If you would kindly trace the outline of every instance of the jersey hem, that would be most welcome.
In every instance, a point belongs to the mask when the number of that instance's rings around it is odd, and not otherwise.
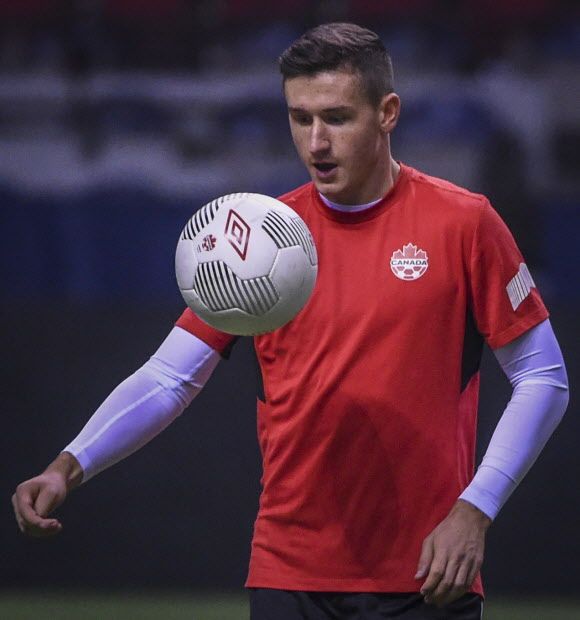
[[[261,588],[298,591],[334,592],[366,592],[389,593],[420,593],[421,582],[410,583],[406,581],[397,582],[374,579],[304,579],[278,580],[274,579],[270,576],[261,578],[257,576],[249,577],[243,587],[248,588]],[[483,589],[476,584],[468,591],[484,597]]]
[[[514,340],[549,317],[549,311],[543,307],[537,309],[532,313],[525,316],[519,321],[500,333],[486,340],[491,349],[498,349]]]

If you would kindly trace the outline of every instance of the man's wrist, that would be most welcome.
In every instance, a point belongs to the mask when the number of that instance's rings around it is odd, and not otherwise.
[[[462,499],[458,499],[454,506],[453,511],[461,511],[469,513],[480,524],[483,529],[487,530],[492,523],[492,519],[484,512],[476,506],[470,502],[466,500]]]
[[[69,452],[63,451],[57,457],[45,470],[46,474],[56,473],[63,477],[67,488],[67,492],[69,492],[73,489],[81,484],[84,472],[79,462],[74,455]]]

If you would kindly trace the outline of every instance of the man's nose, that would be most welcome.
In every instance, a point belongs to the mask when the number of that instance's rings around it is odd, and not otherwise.
[[[330,147],[330,142],[325,128],[323,123],[316,119],[315,119],[311,126],[310,141],[310,153],[315,154],[328,151]]]

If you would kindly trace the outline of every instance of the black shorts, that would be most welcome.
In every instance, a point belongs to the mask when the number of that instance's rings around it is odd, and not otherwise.
[[[388,618],[410,620],[481,620],[483,607],[482,598],[476,594],[467,594],[451,604],[441,609],[425,603],[422,596],[417,593],[387,594],[381,593],[341,593],[293,591],[259,588],[250,590],[250,620],[383,620]]]

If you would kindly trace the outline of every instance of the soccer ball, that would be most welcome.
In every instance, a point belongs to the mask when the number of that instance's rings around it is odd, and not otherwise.
[[[176,275],[179,288],[186,303],[201,319],[216,329],[236,335],[255,335],[275,330],[290,321],[305,305],[314,287],[317,273],[317,254],[312,235],[299,215],[282,202],[268,196],[252,193],[236,193],[220,197],[200,208],[191,218],[181,233],[176,250]]]

